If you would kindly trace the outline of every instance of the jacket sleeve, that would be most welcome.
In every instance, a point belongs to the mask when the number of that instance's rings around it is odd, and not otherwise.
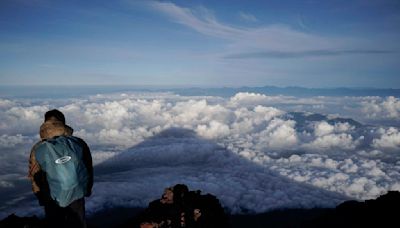
[[[94,177],[93,169],[93,165],[91,153],[89,147],[84,140],[81,139],[81,141],[83,145],[83,161],[85,165],[88,172],[88,176],[89,178],[87,192],[85,196],[88,197],[91,195],[93,184],[93,175]]]
[[[29,160],[28,178],[30,179],[32,186],[32,191],[35,193],[39,192],[40,190],[39,184],[37,183],[36,182],[34,176],[41,171],[40,165],[39,164],[36,159],[35,153],[36,151],[36,147],[41,143],[39,142],[32,147]]]

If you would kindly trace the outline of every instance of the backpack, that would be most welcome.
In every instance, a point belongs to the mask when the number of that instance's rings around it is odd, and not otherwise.
[[[61,207],[66,207],[74,201],[83,197],[86,193],[89,179],[87,170],[82,158],[83,156],[83,149],[84,147],[80,139],[72,136],[58,136],[44,141],[38,146],[35,153],[36,159],[44,172],[46,173],[47,181],[49,186],[51,198]]]

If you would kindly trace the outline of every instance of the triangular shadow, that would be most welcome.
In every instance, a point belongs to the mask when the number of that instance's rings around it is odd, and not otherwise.
[[[291,208],[333,207],[342,202],[349,199],[347,196],[304,183],[298,182],[281,175],[265,166],[249,160],[208,139],[203,138],[196,134],[193,130],[181,128],[169,128],[153,136],[117,155],[95,166],[96,182],[100,191],[100,199],[109,199],[109,202],[103,202],[111,207],[115,205],[141,205],[146,206],[148,202],[158,197],[165,187],[180,183],[188,185],[190,189],[199,189],[204,192],[211,193],[217,196],[225,207],[230,208],[231,213],[255,212],[259,213],[276,209]]]

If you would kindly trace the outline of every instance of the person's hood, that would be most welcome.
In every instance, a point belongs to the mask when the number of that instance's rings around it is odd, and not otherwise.
[[[56,120],[48,120],[41,125],[40,130],[40,136],[42,140],[47,139],[49,139],[58,136],[70,136],[73,134],[73,130],[70,126],[63,124],[63,122]]]

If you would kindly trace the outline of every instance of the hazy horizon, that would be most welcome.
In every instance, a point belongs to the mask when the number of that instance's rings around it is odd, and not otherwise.
[[[392,87],[394,86],[382,87],[372,86],[368,87],[360,86],[327,86],[311,87],[295,85],[290,85],[282,86],[269,84],[251,85],[245,85],[247,84],[232,86],[228,85],[196,84],[2,84],[0,87],[100,87],[115,87],[138,88],[149,88],[162,89],[191,88],[213,88],[217,89],[228,88],[242,88],[246,87],[251,88],[270,87],[285,88],[293,88],[316,89],[386,89],[391,90],[389,89],[399,90],[400,88]]]

